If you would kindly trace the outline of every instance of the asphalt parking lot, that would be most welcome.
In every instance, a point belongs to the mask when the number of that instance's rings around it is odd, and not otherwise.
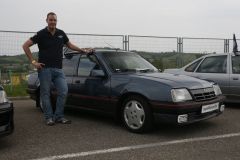
[[[99,114],[70,109],[66,110],[66,117],[72,120],[72,124],[68,125],[58,124],[54,126],[45,126],[42,115],[39,109],[35,108],[34,101],[30,100],[14,100],[15,112],[15,130],[13,134],[9,136],[0,139],[0,160],[17,160],[40,159],[44,160],[57,159],[80,159],[89,160],[93,159],[102,160],[112,159],[121,160],[125,159],[136,160],[154,160],[159,159],[176,160],[200,160],[204,159],[219,160],[240,160],[240,108],[236,105],[229,105],[223,114],[213,119],[190,125],[184,126],[179,126],[167,124],[163,124],[159,122],[156,125],[156,129],[150,133],[144,134],[134,134],[129,132],[110,117]]]

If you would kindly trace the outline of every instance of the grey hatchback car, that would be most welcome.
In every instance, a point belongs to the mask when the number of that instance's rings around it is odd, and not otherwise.
[[[201,57],[183,67],[179,69],[165,69],[164,72],[167,73],[186,75],[194,77],[205,80],[212,81],[216,83],[220,86],[222,92],[226,97],[226,98],[225,102],[238,103],[240,102],[240,56],[236,56],[235,54],[231,53],[225,53],[221,54],[212,54]]]

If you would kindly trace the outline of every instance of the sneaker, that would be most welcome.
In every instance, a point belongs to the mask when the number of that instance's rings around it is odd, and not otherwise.
[[[51,126],[53,126],[55,124],[52,118],[50,118],[46,120],[46,125]]]
[[[55,122],[57,123],[66,124],[71,124],[71,120],[65,119],[66,118],[61,118],[59,120],[58,118]]]

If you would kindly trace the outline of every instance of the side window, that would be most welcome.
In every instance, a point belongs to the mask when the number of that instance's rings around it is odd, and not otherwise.
[[[85,56],[87,55],[82,55],[80,59],[80,61],[78,69],[78,75],[81,76],[91,76],[91,71],[94,69],[98,70],[101,69],[101,68],[96,57],[93,55]]]
[[[76,69],[79,59],[79,55],[75,55],[77,56],[73,56],[72,58],[67,58],[63,59],[63,71],[66,76],[71,76],[75,74],[76,74]]]
[[[201,64],[197,70],[197,72],[204,73],[226,73],[227,69],[226,71],[227,63],[227,56],[211,56],[213,57],[208,57],[204,59],[204,60]]]
[[[199,63],[203,60],[201,59],[198,60],[184,69],[186,70],[184,71],[189,72],[194,72]]]
[[[235,74],[240,74],[240,56],[232,56],[232,73]]]

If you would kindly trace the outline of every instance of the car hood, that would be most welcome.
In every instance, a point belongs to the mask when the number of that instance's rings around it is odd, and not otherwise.
[[[165,84],[170,86],[173,88],[181,88],[196,89],[203,88],[212,87],[212,85],[211,83],[204,80],[203,80],[188,76],[175,74],[165,73],[141,73],[134,75],[137,76],[139,79],[140,77],[142,78],[151,80],[159,82],[163,84]]]

